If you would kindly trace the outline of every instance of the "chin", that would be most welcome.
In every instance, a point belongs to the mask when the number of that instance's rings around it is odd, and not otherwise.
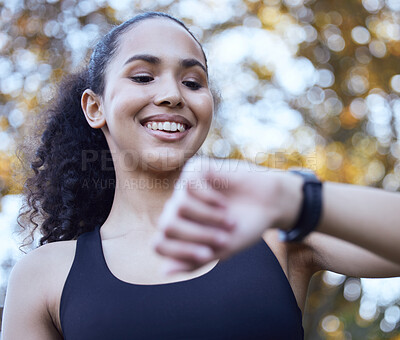
[[[150,153],[146,155],[142,155],[141,160],[141,168],[146,171],[157,173],[161,173],[170,172],[180,171],[188,159],[194,156],[197,150],[192,151],[186,150],[169,150],[171,149],[163,151],[154,153]]]

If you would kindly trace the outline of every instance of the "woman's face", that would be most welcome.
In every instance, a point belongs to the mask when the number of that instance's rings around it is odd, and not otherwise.
[[[139,23],[120,37],[118,49],[107,68],[105,78],[105,89],[101,101],[100,109],[105,118],[105,124],[102,128],[108,142],[116,168],[127,165],[127,155],[132,155],[135,161],[133,166],[155,171],[167,171],[177,169],[197,151],[207,136],[213,115],[213,99],[208,84],[205,60],[200,46],[183,27],[169,19],[149,19]]]

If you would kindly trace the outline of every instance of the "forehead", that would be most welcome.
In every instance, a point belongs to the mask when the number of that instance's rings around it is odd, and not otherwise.
[[[185,29],[177,23],[169,19],[161,18],[151,18],[138,23],[120,37],[119,45],[114,59],[120,61],[130,57],[135,54],[151,54],[161,58],[166,57],[175,57],[180,59],[189,58],[196,58],[200,61],[205,62],[201,47]]]

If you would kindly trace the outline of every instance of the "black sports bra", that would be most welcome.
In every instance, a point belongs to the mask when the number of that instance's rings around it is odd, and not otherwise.
[[[107,266],[103,253],[99,226],[94,231],[85,233],[78,238],[74,260],[63,289],[60,306],[61,325],[65,340],[79,340],[186,339],[250,339],[291,340],[304,339],[301,313],[289,283],[278,261],[266,243],[262,240],[252,247],[225,261],[221,261],[208,273],[190,280],[171,283],[148,285],[131,284],[120,280],[113,275]]]

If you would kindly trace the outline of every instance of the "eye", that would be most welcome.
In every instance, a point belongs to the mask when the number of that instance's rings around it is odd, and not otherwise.
[[[184,84],[184,85],[192,90],[197,90],[201,88],[202,86],[201,84],[195,81],[183,81],[182,84]]]
[[[155,79],[154,78],[150,76],[146,75],[140,75],[136,76],[130,77],[131,80],[137,83],[146,83],[150,82]]]

